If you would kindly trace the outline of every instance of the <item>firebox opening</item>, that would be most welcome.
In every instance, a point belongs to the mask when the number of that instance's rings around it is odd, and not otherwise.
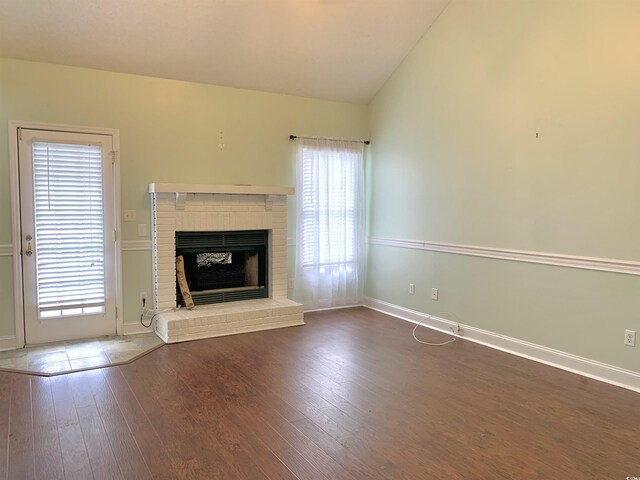
[[[195,306],[199,305],[268,297],[267,272],[267,230],[255,231],[223,232],[176,232],[176,256],[183,255],[186,278]],[[177,287],[177,304],[184,306],[185,304],[179,289]]]

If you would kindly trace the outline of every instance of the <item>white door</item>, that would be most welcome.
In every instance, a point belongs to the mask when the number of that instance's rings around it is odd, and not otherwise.
[[[110,135],[87,134],[21,129],[19,149],[23,286],[26,344],[33,344],[103,335],[116,335],[115,237],[114,184],[112,163],[113,139]]]

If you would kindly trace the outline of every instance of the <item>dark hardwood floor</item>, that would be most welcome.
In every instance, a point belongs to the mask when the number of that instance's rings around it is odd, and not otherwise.
[[[49,378],[0,372],[0,476],[12,479],[182,479],[435,479],[621,479],[640,475],[640,394],[601,383],[461,340],[441,348],[420,345],[411,338],[411,324],[360,307],[306,315],[307,326],[165,346],[131,364]],[[437,341],[447,337],[441,334],[421,329],[421,337]]]

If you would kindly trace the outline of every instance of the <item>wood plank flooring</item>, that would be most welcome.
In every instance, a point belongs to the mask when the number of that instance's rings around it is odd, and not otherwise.
[[[306,314],[306,326],[164,346],[131,364],[47,378],[0,372],[0,479],[269,479],[273,480],[478,479],[622,479],[640,475],[640,395],[461,340],[440,348],[420,345],[411,338],[412,325],[367,309],[359,308]],[[438,342],[446,336],[421,329],[421,337]]]

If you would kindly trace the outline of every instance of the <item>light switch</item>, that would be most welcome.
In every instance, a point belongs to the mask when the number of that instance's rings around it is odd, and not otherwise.
[[[146,237],[147,235],[147,224],[138,224],[138,236],[141,237]]]
[[[135,221],[136,219],[136,211],[134,210],[125,210],[124,213],[124,221]]]

